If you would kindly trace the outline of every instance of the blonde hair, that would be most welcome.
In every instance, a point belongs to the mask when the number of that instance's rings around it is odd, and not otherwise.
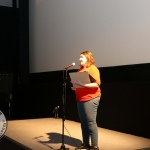
[[[79,53],[83,55],[86,57],[87,61],[86,63],[87,67],[92,66],[90,65],[95,65],[95,61],[93,56],[91,52],[89,51],[86,51]]]

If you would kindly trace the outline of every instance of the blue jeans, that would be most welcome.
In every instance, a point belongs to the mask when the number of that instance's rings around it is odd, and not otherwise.
[[[98,129],[96,121],[97,114],[97,110],[99,105],[100,97],[96,97],[98,98],[95,98],[91,100],[83,102],[77,102],[77,104],[78,112],[81,124],[82,134],[83,142],[85,145],[89,145],[90,139],[91,137],[91,143],[93,146],[97,146],[98,144]]]

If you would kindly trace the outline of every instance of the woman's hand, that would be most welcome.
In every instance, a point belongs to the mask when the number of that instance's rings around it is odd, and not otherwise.
[[[74,85],[78,85],[82,87],[89,88],[98,88],[100,86],[96,83],[86,83],[88,84],[82,83],[82,82],[78,80],[75,80],[70,82]]]
[[[74,92],[76,89],[75,87],[71,87],[71,88]]]

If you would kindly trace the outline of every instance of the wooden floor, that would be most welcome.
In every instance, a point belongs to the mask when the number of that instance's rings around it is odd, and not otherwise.
[[[22,145],[29,148],[29,149],[38,150],[52,150],[61,149],[62,144],[64,143],[65,149],[69,148],[70,150],[74,150],[75,148],[81,144],[82,137],[81,134],[80,123],[72,121],[66,120],[64,122],[64,136],[62,136],[62,128],[63,130],[62,123],[62,119],[48,118],[42,118],[44,119],[40,119],[18,120],[14,120],[8,121],[8,125],[7,130],[5,133],[5,137],[9,139],[12,139],[12,141],[16,141]],[[99,138],[98,142],[100,150],[150,150],[150,139],[148,139],[141,137],[133,136],[135,135],[126,134],[110,130],[102,128],[98,128]],[[62,137],[64,137],[64,142],[62,142]]]

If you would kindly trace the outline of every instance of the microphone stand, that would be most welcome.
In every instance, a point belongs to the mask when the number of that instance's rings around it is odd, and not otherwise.
[[[63,70],[63,83],[64,81],[63,86],[63,93],[62,97],[63,111],[62,124],[62,144],[60,150],[69,150],[69,148],[65,148],[64,141],[64,128],[65,114],[66,98],[66,86],[65,79],[67,79],[67,74],[68,68],[65,68],[65,70]],[[65,76],[64,74],[65,71]]]
[[[59,106],[57,106],[57,108],[56,106],[53,112],[54,116],[54,118],[58,118],[58,112]]]

